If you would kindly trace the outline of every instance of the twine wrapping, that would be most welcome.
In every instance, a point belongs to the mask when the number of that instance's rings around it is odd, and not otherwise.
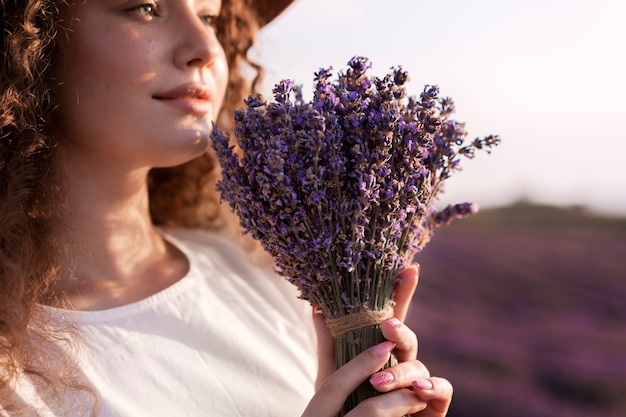
[[[350,331],[366,327],[377,325],[381,323],[388,318],[393,317],[395,303],[389,299],[382,310],[367,310],[342,316],[336,318],[326,319],[326,323],[333,337],[336,338]]]

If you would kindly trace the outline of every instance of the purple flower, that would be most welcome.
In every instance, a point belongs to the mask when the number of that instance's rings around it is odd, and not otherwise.
[[[501,141],[496,135],[468,142],[464,124],[450,118],[455,109],[451,98],[440,98],[438,86],[426,85],[419,97],[407,96],[405,86],[410,77],[399,66],[383,77],[370,76],[371,62],[363,57],[354,57],[348,63],[348,68],[333,79],[332,68],[321,69],[315,74],[313,97],[308,103],[303,100],[300,87],[289,80],[280,81],[273,90],[274,102],[268,102],[258,96],[250,96],[236,113],[234,134],[242,153],[236,153],[228,136],[215,126],[212,133],[213,143],[222,167],[222,180],[217,184],[222,196],[240,217],[244,231],[253,235],[274,258],[277,271],[299,288],[301,297],[320,307],[327,318],[336,318],[368,309],[381,310],[392,297],[397,274],[428,241],[436,228],[473,213],[476,207],[468,203],[451,205],[439,211],[434,208],[447,178],[460,169],[461,157],[473,158],[476,151],[489,151]]]

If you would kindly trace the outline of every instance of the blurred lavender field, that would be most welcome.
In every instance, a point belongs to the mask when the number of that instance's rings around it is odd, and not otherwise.
[[[420,359],[427,363],[433,374],[445,376],[454,384],[455,392],[449,417],[626,417],[626,219],[605,218],[592,215],[579,208],[565,209],[519,204],[508,208],[487,210],[438,230],[423,252],[416,257],[422,268],[420,281],[407,322],[417,333],[420,340]]]

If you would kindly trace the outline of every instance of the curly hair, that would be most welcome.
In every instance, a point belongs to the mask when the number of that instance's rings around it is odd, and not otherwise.
[[[43,399],[73,407],[68,391],[85,391],[95,396],[91,388],[81,385],[72,358],[64,358],[60,367],[51,368],[41,344],[51,340],[73,344],[78,333],[68,324],[60,327],[49,320],[37,305],[60,305],[62,297],[53,290],[59,275],[58,257],[60,246],[55,237],[63,222],[65,211],[60,184],[63,176],[52,162],[56,151],[56,141],[51,133],[55,116],[55,73],[58,59],[55,40],[61,29],[59,6],[68,0],[0,0],[1,31],[0,80],[0,402],[0,409],[10,413],[28,409],[14,394],[14,387],[20,373],[38,381],[37,387],[44,387]],[[154,224],[215,228],[238,224],[238,220],[221,208],[215,187],[211,186],[216,180],[219,169],[214,155],[207,153],[179,167],[152,169],[148,181],[152,216]],[[230,70],[226,97],[217,122],[225,129],[231,129],[233,111],[252,90],[263,70],[246,57],[260,25],[247,0],[224,0],[216,28],[218,38],[224,48]],[[252,69],[252,78],[243,77],[241,69],[245,65]],[[97,407],[93,402],[93,414]]]

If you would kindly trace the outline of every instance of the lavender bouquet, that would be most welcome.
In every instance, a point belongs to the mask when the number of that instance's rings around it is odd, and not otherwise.
[[[299,288],[301,297],[320,308],[336,340],[337,366],[341,366],[364,350],[383,340],[379,324],[393,313],[393,293],[398,271],[406,267],[429,240],[435,228],[475,212],[474,204],[462,203],[437,210],[434,205],[442,191],[445,180],[458,169],[461,157],[472,158],[477,150],[489,150],[501,141],[495,135],[467,142],[463,124],[449,118],[455,108],[451,99],[439,97],[437,86],[426,86],[419,98],[406,96],[405,85],[409,75],[399,67],[382,78],[369,75],[371,64],[367,58],[355,57],[349,61],[347,70],[332,80],[332,69],[322,69],[316,74],[313,99],[307,103],[303,100],[300,87],[287,80],[278,83],[273,90],[275,101],[267,104],[260,96],[251,96],[245,101],[246,107],[235,112],[235,134],[240,151],[236,151],[228,136],[214,126],[212,135],[213,145],[223,169],[218,188],[222,196],[239,216],[245,232],[251,233],[274,259],[277,271]],[[377,393],[369,383],[363,383],[346,402],[342,415],[361,401]]]

